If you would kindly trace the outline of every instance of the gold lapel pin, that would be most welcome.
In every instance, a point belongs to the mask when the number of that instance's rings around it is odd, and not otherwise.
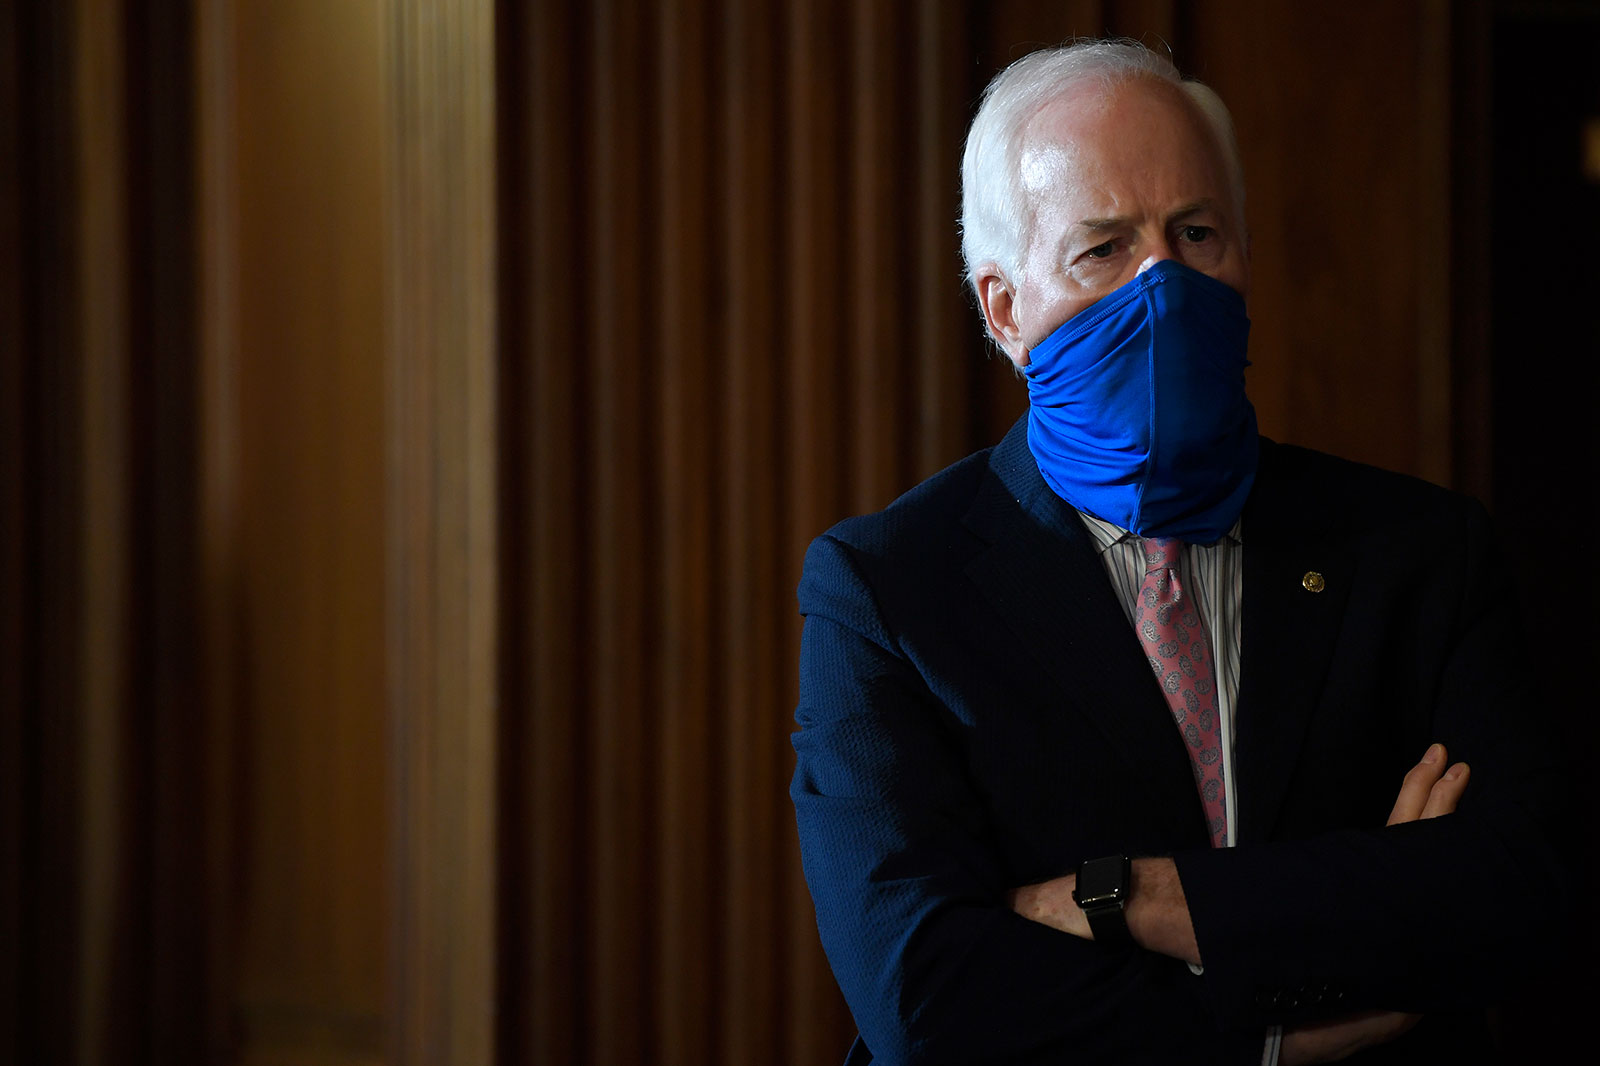
[[[1324,576],[1316,571],[1307,571],[1302,578],[1302,585],[1308,592],[1319,593],[1327,586]]]

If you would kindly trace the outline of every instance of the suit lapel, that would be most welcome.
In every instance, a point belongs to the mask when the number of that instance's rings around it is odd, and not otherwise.
[[[969,527],[989,545],[967,566],[967,573],[1004,618],[1018,644],[1028,649],[1059,688],[1062,708],[1075,708],[1092,720],[1125,764],[1123,772],[1143,778],[1154,810],[1170,822],[1172,833],[1204,836],[1203,820],[1187,757],[1164,700],[1104,572],[1103,565],[1075,512],[1047,488],[1027,448],[1024,419],[991,454],[991,473],[966,520]]]
[[[1335,543],[1326,533],[1330,518],[1319,505],[1319,489],[1279,475],[1274,456],[1276,446],[1264,441],[1261,469],[1243,520],[1244,560],[1241,677],[1236,714],[1235,779],[1239,810],[1239,843],[1267,840],[1300,757],[1318,695],[1323,690],[1341,620],[1356,573],[1356,553],[1352,545]]]

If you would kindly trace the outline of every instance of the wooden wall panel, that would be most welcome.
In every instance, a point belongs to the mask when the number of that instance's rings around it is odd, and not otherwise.
[[[129,430],[128,388],[130,345],[126,296],[127,245],[126,192],[121,180],[125,161],[126,119],[121,109],[123,8],[116,0],[75,5],[74,86],[78,204],[77,276],[73,287],[78,299],[80,476],[77,512],[82,587],[75,669],[79,679],[79,764],[71,773],[78,783],[78,928],[84,950],[79,955],[76,990],[79,1063],[103,1060],[128,1033],[119,1011],[118,952],[126,940],[128,923],[121,913],[132,840],[123,819],[131,770],[126,736],[129,722],[129,474],[125,444]]]
[[[909,94],[903,84],[915,71],[906,9],[890,0],[869,0],[855,4],[851,23],[845,27],[851,71],[848,158],[849,182],[839,218],[848,244],[844,259],[834,265],[831,295],[847,315],[844,350],[850,399],[850,454],[846,475],[852,511],[875,510],[899,494],[908,478],[901,457],[910,435],[904,432],[909,376],[915,360],[900,359],[908,283],[915,275],[904,267],[904,251],[895,238],[906,229],[903,211],[916,202],[902,193],[914,184],[913,154],[907,153],[916,125],[904,119]],[[811,354],[801,350],[801,362]]]
[[[982,399],[991,392],[1014,404],[1020,388],[1004,358],[978,359],[980,321],[975,302],[968,297],[958,240],[951,239],[960,210],[960,162],[968,110],[981,87],[982,70],[973,60],[975,20],[958,6],[935,0],[921,0],[907,17],[915,37],[914,53],[903,62],[915,79],[902,121],[914,124],[913,215],[894,265],[914,280],[914,289],[895,322],[896,359],[914,364],[915,385],[909,420],[914,452],[911,478],[928,477],[963,454],[973,442],[993,436]],[[1008,424],[1018,411],[1001,408],[999,419]]]
[[[132,568],[129,653],[135,728],[131,740],[140,768],[132,783],[140,798],[128,833],[149,893],[128,968],[149,999],[142,1021],[149,1062],[180,1062],[203,1058],[216,1046],[215,1006],[219,973],[210,950],[221,926],[210,909],[215,838],[206,831],[213,805],[204,801],[213,771],[209,758],[214,720],[203,692],[210,665],[203,649],[198,507],[202,439],[198,431],[200,348],[196,321],[195,136],[194,5],[180,0],[129,4],[120,42],[128,54],[124,88],[128,116],[129,262],[126,286],[131,341],[129,409],[133,429],[127,451],[138,459],[129,490],[133,526],[128,548],[138,561]]]
[[[798,563],[811,536],[848,514],[855,486],[846,472],[851,440],[849,310],[865,299],[852,291],[858,280],[848,273],[849,234],[839,220],[848,216],[850,155],[837,146],[849,143],[851,58],[848,5],[837,3],[792,3],[787,6],[785,112],[787,176],[782,205],[785,221],[784,363],[787,380],[782,422],[787,431],[777,476],[787,478],[786,525],[780,547],[791,590],[798,577]],[[791,819],[786,822],[781,856],[788,870],[772,884],[785,900],[786,984],[784,1000],[785,1062],[805,1063],[822,1060],[845,1028],[841,1002],[815,936],[815,922],[801,877],[797,840]],[[779,695],[792,699],[796,688],[792,654]],[[799,624],[790,609],[785,644],[798,648]]]
[[[1134,38],[1153,48],[1167,47],[1176,50],[1182,47],[1181,0],[1110,0],[1104,4],[1106,29],[1109,34]],[[1182,52],[1176,52],[1182,69]]]
[[[586,184],[588,13],[567,5],[539,4],[508,7],[498,30],[505,84],[524,72],[526,91],[502,94],[501,204],[506,253],[502,258],[502,389],[504,633],[502,916],[504,1009],[500,1011],[502,1062],[582,1062],[589,966],[590,775],[585,756],[594,671],[587,578],[590,534],[584,515],[588,497],[587,390],[596,373],[582,299],[591,274],[583,221],[590,201]]]
[[[382,1055],[388,901],[384,792],[384,361],[383,100],[380,73],[381,6],[376,2],[334,5],[235,2],[230,13],[232,145],[207,146],[236,160],[234,324],[237,334],[235,413],[216,416],[237,427],[237,542],[232,560],[239,573],[238,705],[222,710],[233,717],[240,751],[237,926],[233,1003],[243,1062],[371,1062]]]
[[[1010,63],[1039,48],[1053,46],[1075,37],[1096,37],[1111,32],[1105,0],[1070,0],[1058,4],[1040,5],[1021,0],[995,0],[988,4],[976,4],[987,47],[983,58],[986,75],[980,83],[980,89],[992,75]],[[1137,26],[1123,26],[1114,32],[1137,35]]]
[[[184,592],[191,587],[183,473],[193,454],[184,423],[183,371],[192,352],[183,315],[160,318],[149,305],[181,299],[193,276],[186,251],[185,172],[184,74],[158,65],[181,47],[182,19],[172,5],[85,0],[73,4],[9,6],[0,21],[4,164],[0,201],[4,302],[4,494],[5,627],[12,640],[0,672],[6,695],[0,753],[6,778],[1,825],[8,865],[0,953],[11,993],[0,1016],[0,1056],[18,1061],[145,1061],[194,1053],[200,1042],[166,1025],[177,1008],[195,1003],[203,983],[187,873],[198,868],[200,849],[181,834],[155,831],[162,818],[182,826],[195,768],[179,758],[195,726],[183,680],[193,672]]]
[[[0,843],[0,959],[23,959],[24,866],[24,784],[27,760],[24,753],[23,655],[27,590],[23,477],[28,464],[24,451],[25,386],[23,314],[24,301],[21,134],[20,28],[14,5],[0,14],[0,680]],[[17,1062],[23,1059],[23,1022],[19,1011],[25,983],[18,964],[0,965],[0,1056]]]
[[[389,848],[387,950],[375,956],[387,965],[385,1060],[395,1065],[490,1063],[496,1059],[499,802],[499,478],[495,12],[492,0],[463,0],[443,6],[427,0],[394,0],[384,6],[381,33],[382,166],[386,232],[384,252],[385,538],[385,648],[377,658],[387,669],[384,693]]]
[[[780,12],[758,0],[730,3],[723,21],[719,179],[723,195],[720,255],[726,292],[721,328],[708,334],[719,348],[715,373],[722,385],[713,391],[723,439],[717,514],[722,555],[720,590],[714,603],[720,618],[719,703],[712,709],[712,726],[722,735],[716,768],[722,804],[715,823],[724,863],[709,896],[719,908],[720,973],[718,1062],[779,1062],[787,952],[779,920],[785,901],[774,874],[788,869],[783,852],[787,814],[773,784],[783,778],[787,729],[770,701],[788,672],[787,568],[773,548],[783,542],[784,480],[773,475],[783,462],[782,267],[783,216],[771,201],[783,195]]]
[[[1455,263],[1471,257],[1472,239],[1456,239],[1463,215],[1453,181],[1452,78],[1452,5],[1446,0],[1423,0],[1415,6],[1412,28],[1414,116],[1411,143],[1416,167],[1410,188],[1401,197],[1402,209],[1411,213],[1417,255],[1411,261],[1415,322],[1411,339],[1417,378],[1411,416],[1416,426],[1415,451],[1407,460],[1406,470],[1436,483],[1471,492],[1459,478],[1462,465],[1457,454],[1454,424],[1465,394],[1456,393],[1456,352],[1467,362],[1461,329],[1452,319]],[[1469,376],[1463,365],[1461,378]]]
[[[1442,124],[1438,80],[1443,76],[1437,39],[1448,32],[1436,5],[1349,4],[1318,11],[1252,0],[1226,8],[1193,5],[1194,71],[1220,92],[1234,113],[1245,162],[1253,259],[1251,392],[1266,434],[1442,481],[1450,480],[1449,382],[1438,366],[1448,337],[1448,307],[1436,286],[1448,283],[1449,254],[1444,217],[1449,205],[1441,131],[1422,135],[1425,126]]]
[[[718,847],[714,812],[719,748],[715,662],[723,634],[715,609],[721,548],[714,513],[723,450],[716,416],[718,366],[709,340],[720,293],[741,282],[730,277],[719,254],[714,135],[720,116],[713,94],[716,14],[709,3],[664,0],[657,6],[655,124],[662,134],[655,142],[654,198],[658,369],[655,379],[656,496],[649,519],[635,533],[657,539],[660,595],[646,624],[659,653],[645,706],[656,721],[655,837],[654,920],[659,931],[652,963],[655,1061],[690,1066],[714,1060],[714,1021],[720,1014],[718,887],[724,865]]]
[[[16,729],[17,750],[7,760],[18,767],[14,846],[18,855],[15,969],[16,1007],[7,1020],[17,1060],[76,1062],[81,1031],[75,1003],[82,939],[78,928],[77,725],[81,712],[76,674],[79,598],[81,594],[78,511],[82,477],[76,443],[82,419],[77,381],[81,359],[76,329],[77,212],[76,135],[72,91],[72,9],[64,4],[7,8],[16,83],[8,126],[16,131],[20,151],[7,162],[15,168],[15,201],[7,205],[15,228],[13,295],[20,345],[15,369],[18,453],[7,469],[14,473],[19,533],[15,575],[20,643],[7,663],[20,714]]]
[[[786,792],[799,625],[793,595],[807,541],[841,516],[883,504],[923,476],[1000,436],[1026,400],[1006,361],[986,356],[957,255],[959,149],[971,106],[991,72],[1036,45],[1103,30],[1165,41],[1235,107],[1245,145],[1257,255],[1255,396],[1269,432],[1442,478],[1452,463],[1446,217],[1449,5],[1356,4],[1309,14],[1283,5],[1111,0],[1048,5],[968,0],[606,0],[595,5],[207,0],[194,7],[193,78],[116,106],[112,82],[146,84],[152,57],[187,33],[175,0],[147,27],[112,0],[6,14],[19,91],[0,97],[31,153],[0,191],[18,253],[0,261],[25,357],[3,364],[8,448],[5,583],[27,606],[0,619],[20,636],[17,731],[2,734],[7,850],[26,866],[14,879],[24,1015],[7,1016],[19,1059],[90,1060],[124,1033],[172,1049],[194,1024],[217,1062],[834,1063],[854,1030],[819,948]],[[146,152],[169,165],[194,152],[194,235],[182,190],[155,197]],[[162,992],[140,988],[158,942],[198,931]],[[183,259],[158,281],[134,275],[193,236],[200,288],[186,304]],[[194,97],[192,121],[149,102]],[[172,900],[204,898],[191,928]],[[165,336],[180,354],[144,362]]]
[[[1450,360],[1452,485],[1494,507],[1495,422],[1493,416],[1492,301],[1491,203],[1494,148],[1491,128],[1493,63],[1491,59],[1494,13],[1490,5],[1453,5],[1446,20],[1434,20],[1432,26],[1448,26],[1451,65],[1449,81],[1451,121],[1448,133],[1451,168],[1448,218],[1456,236],[1449,275],[1450,322],[1449,355]],[[1469,240],[1458,239],[1463,232],[1483,235]]]
[[[239,192],[234,0],[205,0],[194,7],[195,153],[193,163],[196,276],[194,338],[198,352],[192,395],[198,409],[193,430],[201,444],[194,471],[198,638],[196,649],[206,666],[195,696],[208,713],[202,774],[203,838],[208,860],[197,876],[204,906],[207,994],[194,1024],[212,1061],[230,1061],[235,1037],[237,921],[241,811],[245,728],[234,708],[247,706],[249,688],[240,664],[246,661],[247,641],[242,554],[240,480]]]
[[[650,457],[657,446],[654,395],[660,384],[656,273],[661,269],[653,213],[653,139],[671,134],[656,128],[653,102],[656,62],[649,12],[640,5],[609,0],[593,5],[588,94],[593,98],[586,164],[594,199],[584,239],[593,254],[580,300],[576,354],[600,375],[589,392],[586,449],[590,451],[593,494],[581,519],[595,550],[588,588],[593,663],[592,742],[586,754],[593,822],[589,890],[592,901],[584,1042],[594,1062],[633,1062],[647,1056],[657,1021],[653,1013],[658,929],[652,919],[658,837],[653,831],[659,743],[659,695],[654,685],[662,639],[655,604],[659,595],[659,520]],[[545,348],[543,357],[567,357]]]
[[[882,505],[916,477],[969,451],[983,410],[980,361],[951,239],[965,80],[947,76],[967,20],[951,4],[771,5],[741,2],[600,7],[584,18],[548,11],[507,16],[505,95],[504,202],[511,241],[502,260],[507,323],[506,491],[507,575],[517,574],[504,630],[529,661],[506,664],[507,736],[530,774],[507,784],[508,840],[531,851],[508,859],[505,896],[526,909],[505,915],[501,928],[522,945],[503,966],[530,1011],[504,1025],[504,1047],[567,1062],[829,1062],[843,1051],[851,1026],[818,945],[786,795],[798,620],[792,594],[808,539],[853,508]],[[930,86],[955,102],[951,111],[917,108],[918,92]],[[918,235],[921,215],[937,216],[938,238]],[[936,180],[917,172],[942,147]]]

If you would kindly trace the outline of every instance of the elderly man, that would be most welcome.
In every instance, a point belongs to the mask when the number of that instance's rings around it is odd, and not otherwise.
[[[793,798],[823,945],[861,1032],[850,1063],[1153,1063],[1473,1060],[1488,1046],[1478,1009],[1543,962],[1566,905],[1564,867],[1553,841],[1562,777],[1536,718],[1509,593],[1477,504],[1419,482],[1259,438],[1244,387],[1250,266],[1242,178],[1228,113],[1216,96],[1137,44],[1091,41],[1025,57],[994,79],[969,134],[964,165],[964,255],[989,334],[1026,376],[1031,410],[999,445],[948,468],[877,514],[843,522],[811,545],[799,594],[805,619]]]

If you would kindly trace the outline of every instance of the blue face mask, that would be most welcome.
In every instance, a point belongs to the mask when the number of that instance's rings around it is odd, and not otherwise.
[[[1258,459],[1256,417],[1243,387],[1249,322],[1242,297],[1226,284],[1166,259],[1069,319],[1031,352],[1026,372],[1030,401],[1028,443],[1046,483],[1068,504],[1145,537],[1176,537],[1188,542],[1212,543],[1233,527],[1253,483]]]

